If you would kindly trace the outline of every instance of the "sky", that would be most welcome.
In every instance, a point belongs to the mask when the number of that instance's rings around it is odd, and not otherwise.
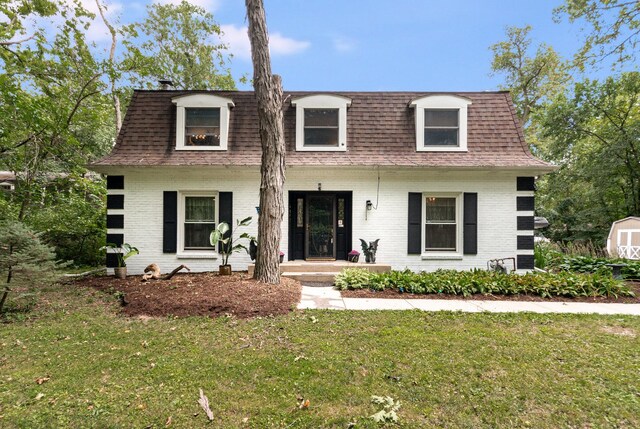
[[[568,59],[581,45],[580,25],[553,21],[553,9],[561,4],[563,0],[265,0],[273,73],[282,75],[284,90],[357,91],[472,91],[497,90],[502,80],[502,76],[491,76],[491,45],[504,40],[506,27],[531,25],[534,44],[547,43]],[[224,32],[223,38],[234,55],[229,66],[236,80],[243,75],[251,78],[252,71],[244,0],[190,0],[212,13]],[[127,23],[144,18],[146,6],[153,1],[177,3],[177,0],[148,0],[144,1],[102,0],[107,4],[109,19]],[[90,28],[90,38],[97,43],[108,45],[108,33],[98,18]],[[94,0],[81,0],[90,11],[98,12]],[[251,90],[249,84],[238,84],[238,89]],[[596,76],[607,71],[591,73]]]

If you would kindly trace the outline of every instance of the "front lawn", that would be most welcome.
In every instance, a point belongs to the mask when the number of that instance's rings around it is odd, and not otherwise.
[[[388,312],[308,311],[273,317],[241,320],[234,318],[129,318],[119,315],[116,298],[99,291],[65,287],[46,292],[26,319],[0,325],[0,428],[118,427],[187,428],[199,427],[304,428],[330,427],[345,428],[353,421],[356,428],[381,427],[368,417],[382,408],[371,403],[371,395],[389,396],[401,402],[398,427],[494,428],[499,427],[599,427],[640,428],[640,318],[627,316],[425,313],[416,311]],[[208,397],[215,419],[210,426],[197,401],[200,387]],[[299,399],[309,400],[309,408],[299,409]]]

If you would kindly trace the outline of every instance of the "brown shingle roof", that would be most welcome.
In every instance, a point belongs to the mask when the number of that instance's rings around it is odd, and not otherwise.
[[[417,152],[415,138],[415,111],[409,105],[410,100],[435,93],[385,92],[348,92],[332,93],[350,98],[353,102],[347,112],[347,152],[295,152],[295,106],[291,106],[291,98],[329,92],[286,92],[284,108],[285,136],[287,150],[286,163],[290,166],[315,166],[324,165],[347,166],[413,166],[470,168],[485,167],[527,167],[547,171],[553,167],[531,155],[516,117],[510,95],[504,92],[450,93],[471,99],[472,103],[468,109],[468,152]],[[231,98],[236,105],[231,109],[228,151],[175,151],[176,106],[170,101],[174,97],[197,91],[154,91],[135,91],[115,146],[111,154],[95,162],[93,166],[227,165],[250,166],[260,165],[261,155],[256,101],[253,92],[215,91],[216,95]]]

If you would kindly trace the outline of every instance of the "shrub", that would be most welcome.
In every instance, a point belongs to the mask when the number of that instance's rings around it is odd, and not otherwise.
[[[623,279],[640,279],[640,261],[636,261],[617,258],[597,258],[586,256],[568,256],[562,255],[559,257],[554,258],[552,262],[548,264],[547,268],[556,271],[562,271],[582,273],[610,273],[611,269],[607,264],[618,263],[622,263],[627,265],[622,270]]]
[[[337,289],[344,290],[365,289],[370,287],[371,279],[373,273],[363,268],[345,268],[341,273],[336,276],[335,284]]]
[[[408,270],[376,274],[362,269],[354,268],[345,270],[336,277],[336,285],[340,290],[369,288],[375,290],[393,289],[398,291],[419,294],[447,294],[468,296],[475,294],[486,294],[505,295],[526,294],[544,297],[558,296],[571,297],[602,296],[633,296],[633,292],[622,282],[614,279],[609,273],[598,272],[593,274],[587,274],[568,272],[548,273],[506,274],[478,269],[469,271],[442,270],[416,273]]]
[[[335,279],[335,286],[340,290],[346,290],[363,289],[369,287],[372,273],[366,269],[354,268],[347,268],[337,275]]]
[[[21,286],[27,288],[51,281],[55,276],[55,265],[53,249],[41,243],[39,236],[21,223],[16,221],[11,221],[0,224],[0,274],[1,278],[0,283],[0,313],[10,291],[15,287]]]

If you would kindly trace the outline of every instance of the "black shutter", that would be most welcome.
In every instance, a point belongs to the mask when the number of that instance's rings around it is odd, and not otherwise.
[[[124,189],[124,176],[120,175],[121,176],[107,176],[106,185],[107,185],[107,189]]]
[[[536,190],[535,183],[535,177],[517,177],[517,181],[516,183],[517,187],[517,191],[534,191]]]
[[[422,218],[422,193],[408,193],[408,254],[421,254],[422,232],[421,218]]]
[[[534,216],[517,216],[517,230],[521,231],[522,230],[534,230]]]
[[[109,243],[114,244],[117,246],[121,246],[124,242],[124,234],[109,234],[109,232],[106,236],[106,243]]]
[[[107,195],[107,209],[124,209],[124,195],[120,195],[111,194]]]
[[[524,196],[518,196],[517,199],[517,211],[533,211],[535,208],[535,201],[534,197]]]
[[[535,243],[533,234],[528,236],[517,236],[517,249],[520,250],[533,250]]]
[[[229,226],[231,230],[236,226],[233,220],[232,205],[232,192],[219,192],[219,223],[226,222]],[[228,232],[224,237],[228,237],[232,232]],[[220,248],[217,250],[220,251]]]
[[[517,269],[524,270],[533,270],[535,265],[534,255],[517,255]]]
[[[477,193],[464,193],[463,238],[463,254],[477,254]]]
[[[107,222],[106,224],[107,228],[112,229],[120,229],[124,228],[124,215],[120,215],[108,214],[107,217]]]
[[[177,248],[177,191],[165,191],[163,194],[163,253],[177,253]]]

